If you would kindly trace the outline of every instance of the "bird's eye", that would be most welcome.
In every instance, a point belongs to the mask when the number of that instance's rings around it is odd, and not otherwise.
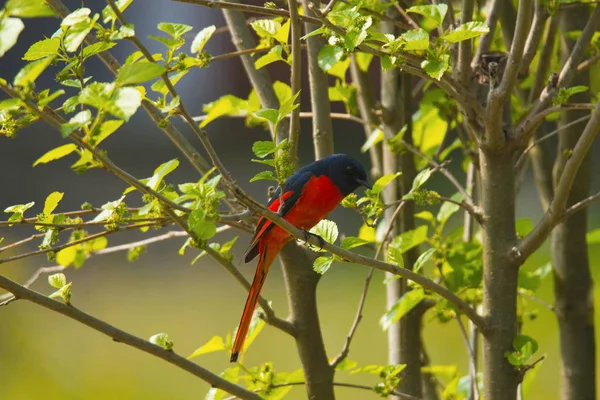
[[[354,168],[352,166],[348,166],[345,168],[345,172],[348,174],[353,174],[354,172]]]

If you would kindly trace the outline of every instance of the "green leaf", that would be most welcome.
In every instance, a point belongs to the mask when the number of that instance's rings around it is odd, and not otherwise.
[[[441,4],[434,5],[412,6],[405,11],[412,13],[416,13],[431,18],[436,22],[438,26],[441,26],[447,12],[448,8],[446,4],[441,3]]]
[[[533,222],[528,218],[518,218],[515,224],[516,233],[518,238],[523,238],[533,230]]]
[[[225,350],[226,348],[225,344],[222,337],[218,336],[213,336],[210,340],[200,347],[194,351],[191,355],[187,357],[189,359],[205,354],[218,351]]]
[[[6,213],[13,213],[13,216],[9,219],[14,220],[12,218],[16,215],[18,216],[18,220],[22,218],[25,211],[34,206],[35,202],[30,202],[26,204],[19,204],[7,207],[4,211]]]
[[[331,266],[333,262],[333,257],[329,256],[319,256],[314,262],[313,267],[314,271],[322,275],[323,274],[328,271],[328,270]]]
[[[287,62],[282,56],[282,50],[281,46],[275,46],[267,53],[255,61],[255,68],[258,69],[262,68],[265,66],[277,61],[282,61]]]
[[[460,209],[459,205],[449,202],[444,202],[441,206],[436,218],[441,224],[445,224],[450,217]],[[465,198],[461,193],[456,193],[450,198],[455,201],[460,202]]]
[[[70,154],[77,149],[77,145],[71,143],[69,144],[63,145],[53,149],[47,152],[35,161],[33,164],[34,167],[39,164],[44,164],[61,158],[66,156]]]
[[[324,45],[321,49],[318,55],[318,64],[321,69],[326,72],[336,64],[344,55],[344,51],[341,47],[329,45]]]
[[[380,320],[383,330],[387,330],[392,325],[399,320],[418,305],[425,297],[424,289],[418,288],[409,291],[402,296],[391,308],[389,311],[384,314]]]
[[[518,287],[533,292],[537,291],[541,284],[544,279],[549,276],[552,271],[552,266],[549,262],[531,271],[526,270],[522,269],[519,269],[518,282]]]
[[[390,263],[402,268],[404,267],[404,260],[402,254],[402,253],[398,247],[390,246],[387,247],[386,256],[386,262]],[[397,279],[395,275],[392,280],[393,280]]]
[[[116,43],[112,42],[101,42],[101,41],[87,46],[83,48],[82,57],[83,55],[84,60],[94,55],[101,53],[110,49],[116,45]]]
[[[272,180],[277,181],[277,178],[274,176],[273,171],[269,170],[265,170],[267,171],[262,171],[256,174],[255,176],[251,178],[249,182],[251,183],[260,180]]]
[[[391,242],[389,246],[395,247],[399,249],[402,254],[427,240],[427,236],[428,228],[426,225],[423,225],[413,230],[407,231],[395,237]]]
[[[203,128],[211,122],[222,116],[238,114],[242,109],[246,107],[247,103],[246,101],[238,97],[231,95],[226,95],[204,106],[203,109],[207,114],[205,119],[201,122],[200,127]]]
[[[166,68],[158,63],[150,62],[145,62],[143,63],[131,64],[123,66],[118,72],[117,79],[124,85],[141,83],[157,78],[166,72]]]
[[[361,148],[361,152],[365,153],[366,152],[373,146],[379,143],[383,140],[384,136],[384,132],[380,129],[376,127],[371,133]]]
[[[439,81],[443,75],[445,71],[449,69],[449,54],[443,54],[438,58],[424,60],[421,64],[421,66],[428,75],[435,79]]]
[[[340,362],[336,365],[335,370],[338,371],[348,371],[354,369],[358,366],[358,362],[345,358]]]
[[[529,336],[525,335],[519,335],[514,339],[512,344],[515,351],[506,353],[506,357],[511,365],[519,367],[525,366],[530,359],[538,350],[539,346],[536,340]]]
[[[429,34],[424,30],[419,28],[419,29],[410,30],[401,35],[400,38],[405,41],[404,50],[425,50],[429,48]]]
[[[78,99],[81,104],[86,104],[94,107],[100,110],[104,110],[118,118],[128,121],[131,116],[135,113],[141,104],[142,98],[140,91],[132,87],[115,88],[115,83],[108,83],[94,82],[85,87],[81,92]]]
[[[259,37],[266,38],[274,37],[281,28],[282,27],[281,23],[273,20],[267,19],[260,19],[251,22],[250,25],[255,31]]]
[[[70,265],[75,261],[77,254],[77,250],[75,246],[70,246],[59,251],[56,255],[56,262],[60,265],[64,267],[68,267]]]
[[[254,115],[258,118],[264,119],[274,124],[276,124],[278,120],[279,115],[279,111],[274,109],[268,108],[264,108],[255,112]]]
[[[44,209],[43,210],[43,214],[47,216],[51,215],[54,211],[59,203],[62,199],[64,195],[64,193],[55,191],[48,196],[47,197],[45,201]]]
[[[258,141],[253,143],[252,149],[255,155],[260,158],[263,158],[270,154],[274,153],[276,151],[276,147],[274,143],[271,141]]]
[[[442,40],[443,39],[451,43],[454,43],[470,39],[484,34],[489,33],[489,27],[482,22],[476,21],[472,21],[463,24],[458,27],[452,31],[442,36]]]
[[[8,0],[5,6],[8,15],[20,17],[24,18],[47,17],[55,16],[55,14],[50,7],[46,4],[44,0]]]
[[[203,240],[207,240],[213,237],[216,233],[216,226],[214,222],[206,220],[206,210],[202,209],[196,209],[189,214],[188,219],[188,225],[193,232],[194,232],[198,239]]]
[[[128,87],[118,88],[114,97],[114,103],[106,110],[113,115],[126,121],[134,114],[141,105],[142,97],[140,92],[136,88]]]
[[[384,188],[401,174],[402,173],[398,172],[396,173],[392,173],[384,175],[378,179],[377,180],[373,185],[373,189],[370,191],[375,194],[380,194]]]
[[[369,241],[361,238],[357,237],[348,236],[343,239],[340,245],[342,249],[348,250],[365,245],[370,243]]]
[[[310,229],[310,233],[314,234],[320,237],[327,242],[332,244],[338,239],[339,231],[337,225],[334,221],[323,219],[316,225]]]
[[[117,19],[117,17],[112,8],[109,4],[102,10],[102,14],[103,22],[106,23],[110,22],[111,20],[113,21]],[[118,9],[121,13],[131,4],[133,0],[116,0],[115,3]]]
[[[31,61],[37,60],[45,57],[58,54],[58,49],[60,45],[60,38],[51,38],[39,41],[30,46],[25,54],[22,59],[24,60]]]
[[[216,27],[213,25],[206,27],[199,32],[195,37],[191,45],[191,53],[195,54],[198,53],[202,53],[203,49],[206,44],[210,39],[216,30]]]
[[[17,74],[14,79],[13,85],[17,86],[27,86],[35,81],[52,62],[54,60],[54,56],[50,56],[36,61],[31,62],[25,65]]]
[[[117,30],[112,33],[109,38],[110,40],[115,41],[121,40],[127,38],[134,37],[135,35],[135,29],[133,25],[131,24],[126,24],[128,25],[123,25]]]
[[[164,177],[176,169],[179,165],[178,159],[173,159],[162,164],[156,168],[153,175],[146,184],[149,187],[154,190],[157,190],[161,182],[163,181]]]
[[[58,273],[48,276],[48,283],[53,287],[59,289],[63,287],[67,284],[67,280],[65,274],[63,273]]]
[[[88,109],[78,113],[69,120],[69,122],[61,125],[61,133],[63,137],[67,137],[73,132],[90,123],[92,118],[91,111]]]
[[[113,133],[123,124],[124,120],[108,120],[103,122],[100,128],[98,135],[94,137],[96,146],[100,144],[104,140]]]
[[[416,261],[413,268],[414,272],[418,272],[426,263],[436,251],[434,248],[430,248],[420,255]]]
[[[419,172],[413,181],[411,192],[418,189],[424,184],[428,181],[431,176],[432,172],[431,169],[427,168]]]
[[[561,105],[567,102],[570,97],[578,93],[586,92],[589,88],[586,86],[581,85],[567,88],[560,88],[559,91],[553,100],[553,105],[556,106]]]
[[[164,333],[160,333],[154,335],[150,337],[149,341],[153,344],[161,347],[165,350],[172,350],[174,343],[171,339],[168,334]]]
[[[193,27],[185,24],[171,23],[162,22],[158,24],[158,29],[166,33],[172,37],[176,39],[193,29]]]
[[[279,112],[278,121],[289,114],[294,110],[300,106],[296,101],[296,100],[299,96],[301,92],[302,91],[299,91],[287,100],[282,102],[280,100],[281,106],[280,104]]]
[[[367,71],[372,60],[374,56],[374,55],[369,53],[357,52],[356,54],[355,52],[356,61],[358,66],[361,71],[365,72]]]
[[[61,26],[67,30],[63,40],[63,44],[68,52],[76,52],[85,39],[87,35],[93,28],[99,16],[96,13],[93,18],[89,18],[90,9],[86,8],[82,8],[70,14],[62,21]]]

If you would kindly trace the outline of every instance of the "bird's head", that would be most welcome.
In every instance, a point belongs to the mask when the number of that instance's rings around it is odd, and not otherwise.
[[[327,166],[328,172],[327,174],[336,186],[337,186],[344,196],[347,196],[361,186],[371,189],[372,185],[368,182],[367,174],[363,166],[357,161],[351,157],[345,154],[335,154],[321,160]]]

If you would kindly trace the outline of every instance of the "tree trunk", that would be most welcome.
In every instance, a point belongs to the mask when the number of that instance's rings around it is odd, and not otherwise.
[[[585,209],[573,215],[555,228],[551,237],[555,301],[560,337],[561,361],[561,399],[566,400],[589,400],[596,399],[595,360],[595,339],[593,289],[586,238],[587,226],[587,210]],[[579,140],[584,124],[577,124],[562,131],[559,136],[558,152],[554,170],[554,181],[556,185],[568,158],[568,151],[572,149]],[[571,191],[567,206],[571,205],[589,196],[590,184],[590,157],[588,153],[580,168]],[[586,20],[589,10],[583,9],[562,14],[561,22],[563,33],[581,28],[581,21]],[[559,125],[565,125],[587,114],[580,111],[567,111],[561,114]],[[563,34],[561,51],[564,62],[572,50],[575,41],[566,39]],[[589,73],[583,73],[576,76],[570,86],[583,85],[589,86]],[[590,102],[589,93],[582,93],[571,97],[570,102]]]
[[[517,333],[516,308],[518,267],[510,258],[510,251],[516,242],[515,225],[515,178],[513,170],[513,157],[511,152],[506,149],[499,149],[495,152],[483,147],[480,152],[481,190],[481,205],[483,213],[483,240],[484,288],[483,301],[484,315],[488,323],[483,340],[483,362],[484,388],[483,397],[487,400],[515,400],[517,392],[518,373],[507,360],[505,353],[512,350],[512,342]]]
[[[321,331],[316,300],[316,290],[320,275],[313,271],[312,267],[313,259],[293,241],[282,249],[280,256],[283,266],[284,277],[287,290],[290,313],[290,319],[296,330],[295,338],[298,352],[304,372],[308,400],[326,400],[335,399],[333,384],[334,372],[328,361]]]

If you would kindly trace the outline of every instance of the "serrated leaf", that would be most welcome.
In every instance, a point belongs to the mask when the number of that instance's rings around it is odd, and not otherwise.
[[[260,180],[272,180],[277,181],[277,178],[274,176],[273,171],[269,170],[265,170],[267,171],[262,171],[256,174],[255,176],[251,178],[249,182],[251,183]]]
[[[213,336],[210,340],[200,347],[194,351],[191,355],[187,357],[189,359],[205,354],[218,351],[225,350],[226,348],[225,344],[222,337],[218,336]]]
[[[238,114],[240,110],[246,107],[247,103],[246,101],[238,97],[231,95],[226,95],[208,104],[203,107],[203,111],[207,113],[206,118],[201,122],[200,127],[202,128],[221,116]]]
[[[125,65],[118,71],[117,79],[123,84],[133,84],[145,82],[159,77],[166,72],[166,68],[158,63],[148,62]]]
[[[331,266],[333,262],[333,257],[329,256],[320,256],[314,261],[313,266],[313,270],[321,275],[328,271],[328,270]]]
[[[63,39],[63,43],[67,52],[74,52],[78,51],[79,47],[93,28],[98,17],[97,14],[90,18],[88,16],[91,10],[83,8],[69,15],[63,21],[62,26],[68,26]],[[79,14],[78,11],[84,11]]]
[[[94,55],[101,53],[110,49],[116,45],[116,43],[112,42],[102,42],[100,41],[87,46],[83,48],[82,57],[83,55],[84,60]]]
[[[370,243],[369,241],[359,237],[355,237],[349,236],[343,239],[340,245],[342,249],[348,250],[365,245]]]
[[[340,61],[344,54],[344,50],[338,46],[326,45],[321,48],[321,49],[318,55],[318,64],[321,69],[326,72],[331,68],[339,61]]]
[[[429,34],[422,28],[410,30],[401,35],[400,37],[405,43],[403,49],[406,50],[425,50],[429,48]]]
[[[163,180],[165,176],[169,174],[176,169],[179,165],[178,159],[173,159],[162,164],[156,168],[153,175],[146,184],[149,187],[154,190],[157,190],[160,184]]]
[[[436,251],[434,248],[430,248],[420,255],[417,259],[415,263],[413,268],[414,272],[418,272],[429,260]]]
[[[102,123],[98,135],[94,137],[96,146],[100,144],[104,140],[117,130],[124,122],[123,120],[107,120]]]
[[[158,24],[157,28],[162,31],[168,34],[174,38],[178,38],[193,29],[193,27],[185,24],[171,23],[162,22]]]
[[[59,203],[62,199],[65,193],[56,191],[47,196],[45,200],[45,206],[44,204],[43,214],[47,216],[51,215],[54,211]]]
[[[154,335],[150,337],[149,341],[154,344],[161,347],[165,350],[172,350],[174,343],[167,333],[160,333]]]
[[[53,287],[59,289],[63,287],[67,284],[67,280],[65,274],[63,273],[58,273],[48,276],[48,283]]]
[[[30,46],[25,54],[22,59],[24,60],[31,61],[37,60],[45,57],[58,54],[58,49],[60,45],[60,38],[51,38],[39,41]]]
[[[275,46],[267,53],[255,61],[255,69],[259,69],[272,63],[278,61],[282,61],[287,62],[282,56],[282,50],[281,46]]]
[[[314,234],[320,237],[327,242],[333,244],[337,239],[339,235],[339,231],[337,225],[334,221],[323,219],[316,225],[310,229],[310,233]]]
[[[405,10],[410,13],[415,13],[432,18],[436,22],[438,26],[441,26],[442,24],[448,9],[447,5],[443,3],[435,5],[431,5],[413,6]]]
[[[34,167],[39,164],[44,164],[61,158],[66,156],[70,154],[78,148],[75,144],[70,143],[53,149],[47,152],[35,161],[33,164]]]
[[[260,158],[263,158],[270,154],[271,154],[276,151],[276,147],[273,141],[258,141],[253,143],[252,149],[255,155]]]
[[[61,133],[63,137],[67,137],[73,132],[82,127],[89,124],[91,122],[92,116],[90,109],[81,111],[72,117],[69,122],[61,125]]]
[[[375,194],[380,194],[386,186],[399,176],[402,174],[398,171],[397,173],[393,173],[384,175],[378,179],[377,180],[373,185],[373,189],[371,189],[371,192]]]
[[[404,260],[402,254],[402,253],[398,247],[390,246],[387,247],[386,258],[386,262],[390,263],[402,268],[404,267]]]
[[[281,23],[273,20],[267,19],[260,19],[251,22],[250,25],[255,31],[259,37],[266,38],[274,37],[281,28],[282,27]]]
[[[451,43],[454,43],[466,40],[471,39],[478,36],[489,33],[489,27],[485,23],[477,21],[471,21],[461,25],[452,31],[442,36],[442,40],[443,39]]]
[[[117,19],[117,17],[112,8],[109,4],[102,10],[102,14],[103,22],[107,23],[113,20],[113,21]],[[131,4],[133,0],[117,0],[114,2],[116,6],[121,13]]]
[[[379,143],[383,140],[384,136],[384,132],[380,129],[376,127],[371,133],[365,142],[361,147],[361,152],[365,153],[366,152],[373,146]]]
[[[199,32],[195,37],[191,45],[190,49],[192,54],[202,53],[203,49],[206,44],[210,39],[216,30],[216,27],[213,25],[206,27]]]
[[[35,81],[52,62],[54,60],[54,56],[50,56],[45,58],[34,61],[27,64],[18,72],[14,79],[13,85],[17,86],[27,86]]]
[[[277,110],[269,108],[264,108],[259,110],[254,113],[254,116],[258,118],[264,119],[274,124],[276,124],[278,120],[279,116],[279,110]]]
[[[425,225],[423,225],[413,230],[407,231],[397,236],[390,242],[389,246],[395,247],[399,249],[402,254],[414,247],[419,245],[424,242],[427,238],[428,227]]]
[[[4,18],[0,20],[0,57],[1,57],[16,44],[17,41],[20,34],[24,28],[24,25],[21,19],[17,18]]]
[[[390,310],[383,315],[380,321],[383,330],[387,330],[392,325],[399,320],[418,305],[425,297],[424,289],[420,288],[416,288],[406,293],[392,306]]]
[[[435,79],[439,81],[445,72],[449,67],[449,54],[443,54],[438,58],[429,59],[422,61],[421,66],[428,75]]]
[[[142,97],[140,92],[138,89],[131,87],[118,88],[114,100],[114,107],[112,104],[107,109],[111,114],[126,121],[134,114],[141,105]]]
[[[203,209],[196,209],[189,214],[187,219],[189,228],[193,231],[197,238],[201,240],[207,240],[213,237],[216,233],[216,226],[214,222],[206,220],[206,211]]]

